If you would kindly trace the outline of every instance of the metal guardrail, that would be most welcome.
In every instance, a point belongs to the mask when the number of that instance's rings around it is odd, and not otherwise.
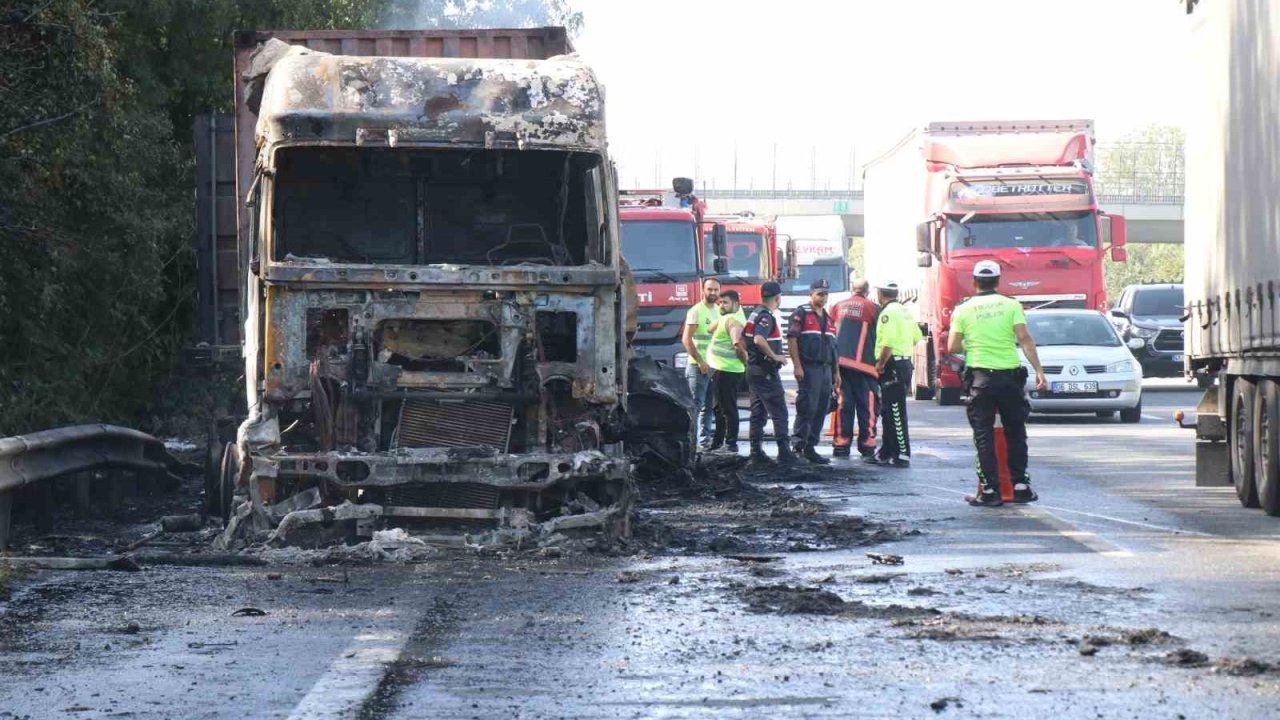
[[[706,189],[698,191],[698,196],[705,200],[718,199],[762,200],[815,200],[851,202],[864,199],[863,190],[786,190],[722,189]],[[1181,205],[1184,199],[1181,194],[1166,194],[1158,191],[1108,192],[1104,186],[1098,196],[1099,202],[1105,204],[1132,204]]]
[[[0,551],[7,547],[14,496],[20,489],[70,474],[106,468],[123,469],[166,476],[182,464],[171,456],[159,439],[136,430],[111,425],[95,424],[59,428],[18,436],[0,438]]]

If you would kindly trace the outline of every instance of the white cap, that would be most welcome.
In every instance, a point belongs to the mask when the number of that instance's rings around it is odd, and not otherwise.
[[[998,278],[1001,274],[1001,270],[1000,266],[997,262],[989,260],[979,261],[974,267],[973,274],[974,278]]]
[[[899,290],[899,284],[895,281],[889,281],[879,284],[879,289],[895,292]]]

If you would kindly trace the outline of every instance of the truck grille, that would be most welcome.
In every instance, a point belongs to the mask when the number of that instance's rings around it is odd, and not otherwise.
[[[1166,329],[1160,331],[1157,335],[1152,344],[1157,351],[1168,352],[1181,352],[1184,348],[1184,331],[1181,329]]]
[[[395,446],[405,448],[436,448],[489,447],[506,453],[510,436],[513,411],[512,404],[497,402],[465,402],[445,403],[417,400],[406,400],[402,405]]]
[[[386,491],[386,505],[398,507],[427,507],[492,509],[498,507],[499,491],[497,487],[473,483],[436,483],[427,485],[406,485],[390,487]]]

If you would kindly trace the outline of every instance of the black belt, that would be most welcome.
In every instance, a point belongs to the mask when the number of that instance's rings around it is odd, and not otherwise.
[[[990,374],[1010,374],[1019,372],[1022,368],[992,369],[976,367],[969,368],[976,372],[982,372]]]

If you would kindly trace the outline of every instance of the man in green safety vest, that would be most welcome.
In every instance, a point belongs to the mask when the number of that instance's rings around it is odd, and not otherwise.
[[[700,431],[700,444],[704,449],[710,446],[712,433],[712,408],[709,390],[710,368],[703,355],[711,337],[710,327],[719,317],[718,301],[721,284],[717,278],[706,278],[702,284],[702,299],[688,309],[682,335],[682,344],[687,355],[686,377],[694,402],[694,424]]]
[[[957,306],[953,314],[948,349],[953,356],[963,351],[965,367],[963,377],[970,399],[967,411],[978,456],[979,493],[968,502],[980,507],[996,507],[1004,504],[998,485],[998,465],[994,429],[995,416],[998,412],[1004,428],[1008,465],[1013,485],[1013,501],[1021,503],[1032,502],[1039,498],[1032,489],[1027,471],[1028,459],[1026,424],[1029,407],[1025,398],[1027,371],[1016,352],[1019,345],[1035,373],[1037,390],[1046,390],[1046,380],[1034,341],[1028,331],[1021,303],[1016,299],[997,293],[1002,268],[995,261],[983,260],[974,266],[975,295]]]
[[[866,458],[867,462],[889,464],[900,467],[909,467],[911,453],[907,412],[907,396],[912,381],[914,345],[922,340],[922,333],[910,311],[898,301],[899,287],[895,282],[888,282],[877,289],[881,306],[876,334],[877,361],[876,368],[881,383],[881,420],[883,440],[877,453]]]
[[[737,406],[737,397],[746,369],[747,353],[741,338],[745,324],[745,316],[740,307],[740,298],[736,290],[729,289],[720,292],[718,303],[721,316],[711,327],[711,337],[703,355],[711,369],[710,394],[714,403],[715,429],[710,451],[722,449],[736,455],[739,430],[739,414]]]

